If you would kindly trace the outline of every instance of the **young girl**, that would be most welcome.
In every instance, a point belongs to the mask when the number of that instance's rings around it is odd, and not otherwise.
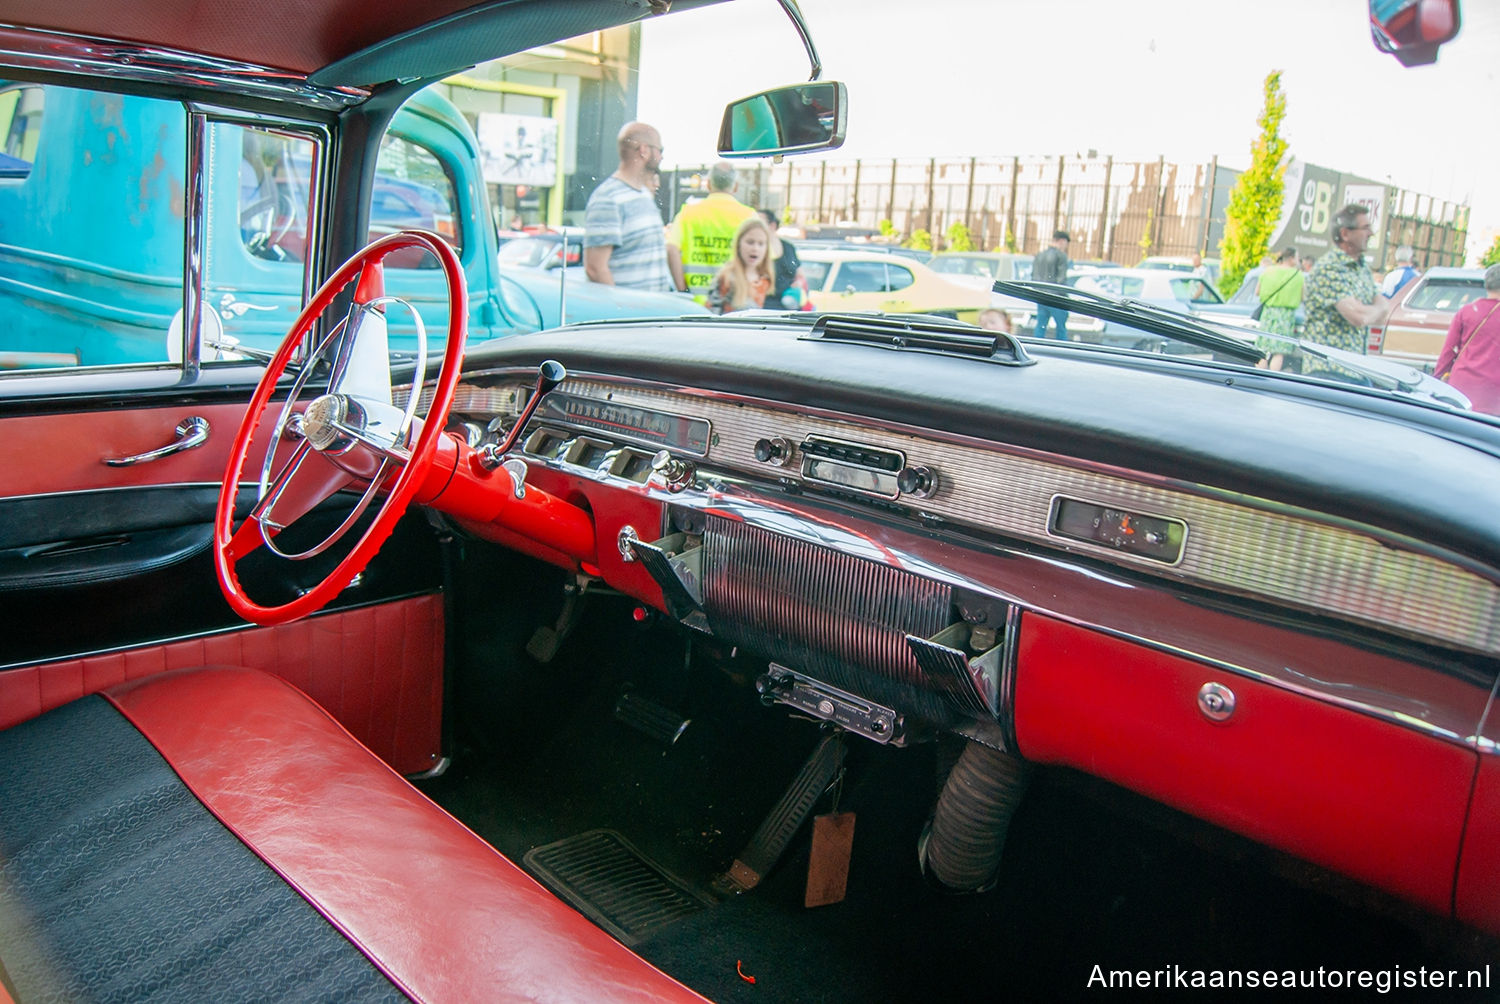
[[[733,241],[733,256],[716,274],[710,289],[707,305],[710,310],[718,313],[762,307],[767,293],[773,284],[772,266],[769,253],[770,233],[767,224],[758,213],[745,219],[736,231]]]

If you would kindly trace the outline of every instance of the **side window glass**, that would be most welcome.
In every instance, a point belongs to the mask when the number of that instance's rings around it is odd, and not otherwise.
[[[379,150],[370,217],[370,241],[403,230],[418,229],[437,232],[462,254],[463,237],[455,185],[441,160],[427,147],[387,132]],[[386,260],[387,267],[398,268],[436,267],[436,262],[430,256],[414,249],[409,253],[399,253]]]
[[[888,266],[887,291],[896,291],[912,285],[914,278],[910,270],[899,266]]]
[[[170,362],[181,343],[172,326],[183,302],[184,197],[186,170],[186,110],[177,102],[48,85],[7,89],[0,104],[0,137],[5,145],[0,177],[0,313],[7,320],[0,336],[0,371]]]
[[[840,266],[837,285],[838,291],[867,292],[885,292],[887,288],[887,266],[885,262],[847,261]]]
[[[830,268],[829,263],[802,259],[800,265],[803,276],[810,290],[820,290],[824,288],[824,284]]]
[[[0,93],[0,139],[4,140],[0,152],[0,179],[22,180],[30,173],[31,163],[35,158],[45,100],[45,89],[39,86],[11,88]]]
[[[204,314],[203,362],[239,358],[233,350],[240,347],[274,352],[291,328],[304,303],[307,261],[317,236],[308,226],[313,217],[319,146],[306,134],[215,121],[208,126],[205,171],[206,250],[203,270]]]
[[[1171,279],[1171,286],[1174,298],[1180,302],[1199,303],[1218,303],[1222,301],[1208,286],[1202,279],[1192,279]]]

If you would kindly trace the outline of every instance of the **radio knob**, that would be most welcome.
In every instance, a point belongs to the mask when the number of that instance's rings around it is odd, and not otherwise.
[[[792,444],[784,437],[761,438],[754,444],[754,454],[757,460],[763,463],[768,463],[778,466],[784,466],[788,461],[792,453]]]
[[[938,486],[938,477],[936,472],[925,466],[904,467],[897,475],[897,487],[901,493],[923,498],[931,497],[936,491]]]

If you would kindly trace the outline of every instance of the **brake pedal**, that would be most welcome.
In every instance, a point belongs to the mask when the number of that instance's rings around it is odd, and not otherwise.
[[[713,881],[714,891],[723,895],[737,894],[754,888],[778,861],[822,794],[828,789],[842,770],[845,754],[842,732],[834,731],[821,740],[779,801],[726,872]]]

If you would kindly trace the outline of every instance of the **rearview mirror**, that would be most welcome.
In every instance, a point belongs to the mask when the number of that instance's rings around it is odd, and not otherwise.
[[[1412,66],[1436,62],[1439,46],[1455,38],[1460,26],[1459,0],[1368,0],[1372,39],[1379,50],[1393,54],[1403,65]]]
[[[838,82],[812,82],[773,89],[734,102],[726,107],[718,144],[718,155],[725,157],[767,156],[835,149],[842,145],[845,135],[847,94],[845,86]]]

